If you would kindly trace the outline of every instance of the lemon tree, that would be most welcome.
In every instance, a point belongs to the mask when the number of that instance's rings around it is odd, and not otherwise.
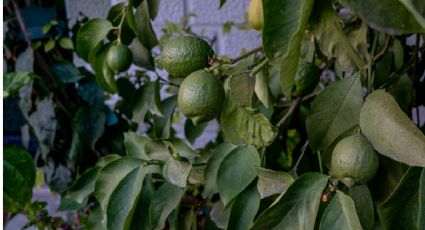
[[[5,180],[6,211],[11,213],[24,212],[37,222],[38,210],[30,197],[35,178],[33,159],[47,184],[61,194],[60,211],[76,210],[80,221],[68,225],[88,229],[393,229],[421,229],[425,224],[425,140],[423,123],[425,54],[425,5],[422,1],[310,0],[289,1],[269,0],[252,0],[245,3],[246,21],[231,28],[232,22],[226,23],[224,30],[247,29],[262,39],[259,47],[243,50],[239,55],[228,57],[213,49],[214,38],[195,33],[188,22],[193,15],[187,15],[179,22],[166,22],[159,35],[151,25],[161,12],[163,2],[156,0],[145,1],[127,0],[111,6],[106,18],[89,19],[79,25],[74,41],[77,55],[93,68],[77,68],[65,60],[36,66],[45,53],[34,45],[18,56],[12,68],[21,72],[4,74],[4,99],[13,98],[19,101],[20,109],[28,124],[21,129],[38,140],[37,159],[17,148],[7,148],[3,169],[8,176]],[[216,1],[218,8],[207,9],[212,15],[219,15],[219,10],[233,11],[226,0]],[[116,103],[104,102],[109,98],[117,99]],[[9,50],[21,51],[22,44]],[[52,67],[47,71],[39,71],[42,66]],[[24,64],[29,63],[38,68],[32,69]],[[250,39],[241,33],[240,40]],[[49,54],[54,60],[56,51]],[[205,135],[214,139],[205,141]]]

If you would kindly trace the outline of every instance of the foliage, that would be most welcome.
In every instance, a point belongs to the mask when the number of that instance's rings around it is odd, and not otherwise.
[[[183,116],[176,96],[185,75],[176,77],[157,70],[175,65],[170,59],[167,67],[158,65],[156,47],[164,48],[174,38],[192,36],[212,47],[213,40],[194,33],[188,24],[189,14],[179,22],[167,22],[159,39],[151,26],[157,14],[159,1],[130,0],[111,7],[107,17],[90,19],[75,28],[74,43],[77,55],[91,65],[93,71],[77,68],[65,58],[55,59],[53,63],[41,62],[47,70],[36,68],[47,51],[29,48],[22,55],[31,65],[25,67],[19,59],[15,64],[15,73],[4,74],[6,97],[18,97],[21,110],[39,144],[39,158],[35,158],[38,167],[44,167],[44,177],[51,188],[61,193],[61,210],[90,210],[84,215],[80,215],[82,227],[90,229],[375,229],[423,228],[425,179],[423,155],[425,143],[424,125],[413,121],[413,115],[425,104],[423,75],[425,67],[423,35],[425,28],[425,3],[418,1],[390,1],[386,2],[311,0],[290,1],[262,0],[264,24],[260,34],[263,45],[233,58],[212,55],[198,68],[208,72],[225,91],[221,111],[216,105],[213,111],[220,127],[215,140],[195,149],[195,141],[207,131],[207,122],[198,124]],[[379,154],[379,170],[368,184],[351,183],[349,188],[330,172],[333,149],[342,139],[360,132]],[[17,162],[13,155],[5,156],[6,172],[22,185],[22,189],[12,186],[6,192],[10,212],[22,211],[30,199],[34,172],[21,164],[34,166],[29,154],[16,150],[23,162]],[[119,74],[107,61],[108,52],[117,45],[130,48],[133,67]],[[311,84],[305,92],[293,94],[299,86],[297,74],[303,72],[306,65],[314,68],[314,75],[304,74],[302,84]],[[111,95],[120,98],[115,104],[107,106],[105,102]],[[181,134],[175,127],[184,124],[184,130]],[[220,0],[219,7],[226,7],[226,0]],[[55,25],[50,23],[45,30]]]

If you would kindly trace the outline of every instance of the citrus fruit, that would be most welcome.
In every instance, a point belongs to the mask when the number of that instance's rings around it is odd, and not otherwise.
[[[292,94],[292,96],[299,97],[304,96],[312,92],[316,87],[320,80],[320,72],[317,66],[311,63],[300,63],[295,79],[294,86]]]
[[[263,27],[264,22],[263,9],[262,0],[251,0],[248,10],[248,21],[251,26],[252,27],[256,30],[261,31]]]
[[[348,186],[352,186],[355,182],[364,184],[373,178],[377,171],[379,163],[377,155],[371,144],[364,137],[358,134],[344,138],[339,142],[338,142],[333,151],[331,162],[331,175],[339,179]]]
[[[209,65],[208,62],[209,57],[213,57],[214,52],[207,42],[199,38],[186,36],[182,36],[169,41],[165,45],[162,50],[161,55],[157,59],[157,63],[163,68],[171,75],[177,77],[184,77],[195,71],[206,67]]]
[[[208,121],[213,119],[220,114],[221,109],[225,96],[224,89],[221,82],[210,73],[204,70],[199,70],[194,72],[185,78],[180,86],[178,93],[177,104],[180,111],[196,125],[202,122]]]
[[[109,67],[112,70],[116,73],[122,72],[123,71],[128,70],[131,64],[133,59],[133,55],[128,47],[122,44],[117,45],[110,48],[107,54],[106,60]]]

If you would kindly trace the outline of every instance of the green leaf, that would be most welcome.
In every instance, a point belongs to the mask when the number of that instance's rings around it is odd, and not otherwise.
[[[128,132],[124,133],[124,143],[126,150],[127,156],[129,156],[145,160],[149,160],[149,158],[145,152],[145,148],[146,144],[150,139],[146,137],[140,136],[133,132]]]
[[[129,173],[120,181],[118,185],[114,190],[110,197],[109,201],[107,205],[107,225],[108,229],[129,229],[132,221],[134,209],[136,207],[140,192],[141,191],[145,175],[155,170],[154,166],[148,166],[144,167],[137,167]]]
[[[118,91],[114,76],[115,76],[114,72],[108,67],[106,60],[107,53],[112,46],[112,42],[109,45],[101,47],[99,51],[96,53],[93,66],[95,71],[95,76],[96,80],[101,88],[110,93],[117,93]]]
[[[153,200],[153,195],[155,191],[154,188],[152,181],[147,178],[145,178],[144,183],[141,190],[137,204],[137,205],[134,209],[134,211],[131,225],[130,229],[152,230],[151,223],[150,215],[146,215],[149,213],[149,209],[152,198]]]
[[[35,78],[37,77],[36,75],[30,72],[14,72],[10,73],[7,73],[3,75],[3,98],[7,98],[8,96],[13,95],[19,92],[20,89],[29,83]]]
[[[153,125],[154,133],[157,138],[169,138],[171,134],[171,128],[172,116],[176,107],[177,102],[177,98],[176,96],[172,96],[162,101],[161,105],[163,112],[163,116],[153,116]]]
[[[278,0],[263,0],[264,18],[264,26],[262,34],[263,39],[264,51],[267,57],[271,60],[276,58],[282,55],[286,58],[294,58],[298,59],[301,43],[313,5],[314,0],[286,1],[283,2]],[[296,64],[299,60],[294,60]]]
[[[163,171],[163,175],[165,180],[169,183],[176,186],[184,188],[187,186],[187,180],[192,169],[192,166],[190,162],[185,161],[181,160],[177,160],[171,157],[166,163],[164,166]]]
[[[218,192],[217,181],[217,176],[220,165],[224,158],[233,150],[238,146],[225,142],[219,145],[213,149],[210,151],[212,151],[211,156],[208,161],[204,172],[205,182],[203,194],[202,194],[204,198],[209,197]]]
[[[416,166],[425,167],[425,136],[417,126],[413,122],[410,117],[405,114],[391,95],[384,90],[380,89],[374,91],[368,95],[360,113],[360,127],[363,134],[373,146],[377,152],[393,159],[411,166]]]
[[[60,61],[62,62],[57,62],[52,65],[51,66],[52,73],[62,82],[65,83],[74,83],[79,81],[83,78],[85,77],[73,63],[69,61]],[[84,82],[79,82],[82,83]]]
[[[163,116],[162,107],[159,93],[160,89],[158,80],[154,82],[148,82],[144,84],[140,90],[136,91],[136,95],[134,95],[135,99],[135,103],[133,107],[133,121],[137,122],[139,123],[143,121],[145,117],[148,110],[153,114],[159,116]]]
[[[269,170],[271,169],[262,168],[258,168],[257,170],[258,180],[257,185],[257,189],[260,195],[261,199],[276,194],[284,193],[287,189],[293,182],[294,181],[293,177],[289,174],[284,172]]]
[[[419,186],[424,184],[424,177],[421,178],[422,168],[414,167],[410,167],[406,172],[396,188],[390,196],[383,203],[379,205],[377,210],[381,224],[383,225],[385,229],[419,229],[419,223],[423,221],[423,216],[418,215],[423,213],[423,203],[419,203],[419,196],[423,201],[423,187]],[[421,207],[421,211],[419,211],[419,207]],[[419,193],[419,189],[421,189],[420,194]]]
[[[194,144],[197,138],[203,134],[203,132],[208,125],[208,122],[204,122],[195,126],[191,120],[192,119],[186,119],[185,125],[184,128],[184,132],[186,137],[191,144]]]
[[[101,167],[93,167],[82,174],[76,179],[74,183],[66,192],[61,198],[61,202],[58,210],[72,210],[82,208],[86,203],[89,195],[93,193],[95,188],[95,183],[101,169]],[[66,200],[71,201],[74,203],[72,206],[68,206]]]
[[[42,27],[42,30],[43,34],[47,34],[50,30],[52,26],[52,24],[51,23],[46,23],[48,24],[44,24]]]
[[[220,9],[221,9],[226,2],[228,0],[220,0],[219,10]]]
[[[220,121],[221,127],[225,135],[232,143],[237,145],[250,144],[260,147],[269,146],[273,141],[277,134],[277,130],[264,115],[256,111],[248,110],[249,109],[237,106],[229,92],[228,91],[221,113]]]
[[[311,21],[317,22],[315,23],[313,31],[314,35],[322,53],[330,59],[335,58],[338,65],[348,72],[354,71],[356,68],[362,70],[366,67],[366,62],[361,57],[354,47],[352,45],[343,30],[340,23],[340,19],[337,13],[334,9],[332,0],[323,0],[321,1],[316,1],[315,12],[318,12]],[[366,36],[366,32],[362,35]],[[365,37],[361,39],[366,39]]]
[[[359,124],[360,109],[361,109],[363,102],[363,95],[361,86],[360,75],[354,75],[354,76],[341,80],[330,85],[317,96],[312,103],[311,111],[306,120],[306,125],[309,142],[311,147],[316,150],[326,150],[336,138],[351,128]]]
[[[261,162],[258,151],[255,147],[250,145],[241,146],[233,150],[226,156],[224,158],[220,165],[217,175],[217,184],[221,199],[226,206],[241,192],[255,179],[256,175],[256,168],[260,166]]]
[[[183,157],[189,160],[189,161],[194,162],[195,158],[200,157],[200,155],[195,151],[188,146],[182,139],[176,138],[172,138],[167,141],[166,141],[170,149],[180,157]]]
[[[267,76],[261,71],[255,75],[255,85],[254,90],[257,97],[262,104],[267,108],[268,108],[273,105],[272,104],[273,99],[268,86],[268,76]]]
[[[170,155],[170,151],[169,146],[170,146],[166,141],[160,140],[151,140],[145,144],[145,153],[148,157],[150,159],[163,161],[167,161],[171,156]]]
[[[44,45],[44,52],[46,53],[50,51],[55,48],[56,42],[55,40],[51,39],[46,43]]]
[[[215,228],[212,229],[225,229],[227,224],[229,220],[230,214],[231,209],[229,208],[226,209],[224,206],[223,202],[220,200],[218,200],[218,201],[212,204],[212,206],[211,210],[209,214],[210,218],[212,221]]]
[[[423,2],[411,0],[388,0],[384,2],[377,0],[368,1],[364,0],[345,0],[344,2],[358,14],[361,18],[367,22],[369,26],[376,30],[394,35],[398,35],[414,33],[421,33],[425,32],[425,6]],[[373,5],[373,7],[369,6]]]
[[[374,225],[374,209],[372,197],[368,188],[367,185],[356,185],[358,186],[351,187],[349,191],[349,195],[353,200],[355,207],[356,211],[363,229],[372,229]]]
[[[148,2],[149,11],[149,15],[152,21],[153,20],[154,20],[158,14],[160,2],[160,0],[147,0]]]
[[[320,223],[320,229],[327,230],[325,229],[330,229],[353,230],[357,230],[362,229],[359,219],[357,215],[353,200],[347,195],[340,191],[337,191],[335,195],[324,213]]]
[[[260,205],[260,196],[256,188],[256,184],[254,180],[244,191],[242,191],[236,198],[232,205],[230,213],[229,221],[226,229],[243,230],[248,229],[251,224],[252,223]]]
[[[5,205],[3,208],[7,211],[15,211],[13,207],[15,203],[19,205],[23,208],[27,203],[31,201],[32,193],[32,189],[35,183],[36,171],[34,162],[31,155],[24,150],[20,148],[16,147],[3,147],[3,176],[4,184],[3,189],[3,194],[5,198]]]
[[[64,48],[62,49],[66,49],[73,50],[74,48],[74,47],[73,43],[71,39],[67,37],[62,37],[61,39],[60,37],[59,43],[60,47]]]
[[[164,229],[166,219],[170,214],[179,204],[185,192],[185,189],[180,188],[167,183],[163,183],[159,189],[153,194],[149,210],[150,221],[152,225],[150,229],[159,230]]]
[[[253,99],[255,83],[255,79],[252,77],[247,73],[245,74],[241,74],[231,77],[229,81],[230,91],[231,94],[235,104],[238,106],[251,108],[253,103]]]
[[[93,150],[95,149],[95,145],[97,141],[102,135],[104,131],[106,116],[105,112],[103,108],[95,107],[81,107],[77,112],[73,121],[73,128],[79,135],[82,141],[86,143]]]
[[[314,229],[315,222],[323,189],[326,187],[329,177],[319,173],[306,173],[293,182],[281,198],[276,203],[261,214],[255,222],[251,230],[276,229]]]
[[[157,38],[150,21],[150,16],[149,12],[148,3],[147,1],[143,1],[138,7],[136,10],[134,17],[138,19],[136,20],[135,21],[135,31],[139,40],[146,48],[150,50],[158,44],[158,42]]]
[[[120,158],[120,156],[112,154],[113,155],[108,155],[100,159],[94,167],[89,169],[82,174],[76,179],[71,187],[67,189],[67,190],[61,197],[61,202],[59,206],[58,210],[76,210],[82,208],[86,205],[88,198],[94,191],[96,181],[101,169],[111,162]]]
[[[79,30],[77,34],[76,43],[76,50],[79,56],[88,62],[91,52],[100,44],[110,31],[113,27],[109,21],[105,19],[95,18],[97,19],[92,19],[85,23]]]
[[[414,84],[413,82],[407,74],[403,74],[393,86],[389,91],[389,92],[394,98],[397,102],[401,109],[406,113],[408,113],[414,96]]]
[[[155,66],[155,63],[150,50],[149,50],[141,44],[141,42],[137,39],[133,39],[133,40],[129,46],[129,47],[132,51],[133,57],[133,63],[138,66],[141,67],[145,68],[149,70],[154,70]]]
[[[107,206],[109,202],[111,196],[113,192],[117,187],[123,178],[129,174],[133,170],[142,165],[143,161],[135,158],[123,157],[123,158],[113,161],[104,167],[100,172],[97,181],[96,180],[94,194],[101,206],[102,210],[106,211]]]

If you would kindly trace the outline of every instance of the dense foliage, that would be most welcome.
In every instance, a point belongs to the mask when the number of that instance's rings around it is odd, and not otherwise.
[[[420,1],[312,0],[287,1],[273,0],[255,1],[249,8],[249,21],[262,37],[262,46],[232,58],[218,55],[207,49],[192,56],[203,63],[188,63],[186,54],[177,53],[180,64],[173,63],[175,51],[161,55],[167,45],[184,36],[197,37],[211,43],[215,40],[193,33],[186,17],[180,22],[167,22],[159,39],[150,24],[158,14],[159,0],[129,0],[111,7],[106,18],[89,19],[74,29],[73,43],[63,46],[71,49],[75,46],[76,54],[92,67],[93,72],[56,59],[47,72],[19,66],[23,63],[34,63],[34,57],[51,51],[48,45],[30,47],[22,53],[27,59],[15,63],[15,71],[4,75],[4,97],[18,97],[21,110],[28,123],[25,130],[34,134],[39,144],[38,157],[33,160],[24,150],[14,147],[4,148],[5,188],[5,210],[14,213],[23,211],[28,215],[38,209],[31,208],[31,190],[35,182],[35,165],[44,168],[43,175],[50,187],[62,194],[60,210],[78,210],[80,222],[73,225],[90,229],[389,229],[424,229],[425,222],[425,125],[421,124],[419,110],[425,106],[425,44],[425,3]],[[215,109],[200,107],[210,114],[200,115],[177,94],[188,69],[192,72],[202,69],[198,75],[220,92],[219,103],[209,102]],[[220,127],[216,139],[199,148],[192,148],[214,116]],[[199,104],[212,98],[205,98],[196,83],[191,82],[189,93],[195,91],[201,100],[190,99]],[[105,103],[111,95],[119,95],[119,101],[107,107]],[[185,119],[188,109],[202,119]],[[344,155],[340,160],[332,158],[335,153]],[[181,125],[184,137],[175,128]],[[48,219],[48,226],[54,226],[53,220]],[[220,0],[220,7],[226,4],[226,0]],[[128,72],[130,60],[134,65]],[[221,84],[226,95],[221,95]],[[176,69],[177,76],[170,75]]]

